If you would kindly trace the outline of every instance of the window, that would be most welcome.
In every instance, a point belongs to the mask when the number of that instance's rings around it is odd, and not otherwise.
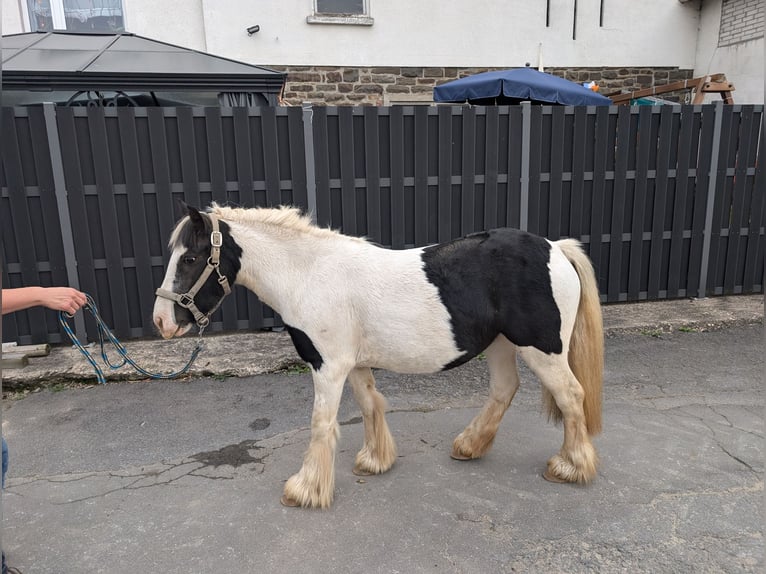
[[[43,31],[62,30],[74,32],[98,32],[115,33],[124,31],[124,22],[122,4],[122,0],[27,0],[27,4],[31,29],[33,31]]]
[[[369,0],[314,0],[314,13],[307,18],[307,22],[311,24],[339,24],[362,25],[371,26],[374,21],[369,15],[369,8],[368,4]]]

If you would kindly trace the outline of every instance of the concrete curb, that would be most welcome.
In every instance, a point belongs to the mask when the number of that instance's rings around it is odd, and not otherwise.
[[[709,331],[738,325],[762,323],[764,314],[764,295],[741,295],[735,296],[603,305],[605,333],[607,337],[623,333],[644,333],[652,335],[679,330]],[[205,347],[197,360],[185,377],[242,377],[305,368],[303,363],[297,355],[287,334],[283,332],[267,332],[212,335],[204,338]],[[95,371],[76,348],[69,346],[52,347],[49,356],[32,358],[25,368],[3,370],[3,390],[17,390],[66,383],[96,384]],[[132,358],[146,370],[168,372],[181,367],[189,357],[196,343],[194,336],[171,341],[153,340],[129,341],[125,345]],[[146,379],[128,367],[112,370],[102,367],[109,382]],[[101,365],[100,350],[93,346],[90,351]],[[110,352],[110,359],[115,363],[119,357]]]

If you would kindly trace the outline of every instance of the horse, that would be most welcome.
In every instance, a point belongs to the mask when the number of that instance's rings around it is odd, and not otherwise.
[[[520,355],[542,384],[544,409],[554,422],[563,422],[563,445],[547,462],[544,478],[554,482],[589,483],[597,474],[598,457],[590,438],[600,432],[604,339],[599,294],[593,266],[576,239],[551,240],[507,227],[479,232],[446,243],[395,251],[316,225],[295,207],[241,208],[213,204],[204,211],[182,204],[185,213],[171,232],[169,263],[155,302],[152,321],[164,339],[183,335],[196,324],[203,330],[233,284],[240,284],[280,314],[298,354],[310,367],[314,389],[310,442],[299,471],[286,481],[280,503],[289,506],[328,508],[333,502],[335,474],[334,461],[339,434],[337,412],[346,379],[363,414],[364,439],[352,471],[358,475],[374,475],[390,470],[398,453],[385,417],[387,402],[374,383],[373,367],[403,373],[429,373],[454,368],[484,352],[489,370],[489,396],[484,406],[452,443],[451,457],[458,460],[478,459],[491,448],[500,423],[520,384],[516,357]]]

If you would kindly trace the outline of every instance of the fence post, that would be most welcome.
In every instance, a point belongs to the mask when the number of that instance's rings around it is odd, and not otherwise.
[[[531,102],[521,102],[522,112],[522,144],[520,186],[520,218],[519,229],[525,232],[528,228],[529,194],[530,168],[531,127]]]
[[[315,167],[313,132],[313,110],[311,102],[303,102],[302,106],[303,114],[303,125],[306,173],[307,197],[307,206],[309,214],[315,224],[317,220],[316,210],[317,206]]]
[[[706,298],[706,293],[708,269],[712,236],[713,216],[715,204],[715,193],[719,158],[722,127],[723,105],[723,101],[718,101],[715,105],[715,114],[708,188],[707,197],[705,223],[703,235],[702,260],[701,259],[700,277],[698,291],[698,298]]]
[[[56,119],[55,104],[48,102],[43,104],[44,117],[53,177],[54,191],[57,203],[67,275],[68,286],[79,289],[79,278],[77,272],[77,262],[74,244],[74,238],[68,203],[65,177],[58,129]],[[74,316],[75,332],[78,338],[83,341],[87,340],[85,324],[83,314],[79,313]]]

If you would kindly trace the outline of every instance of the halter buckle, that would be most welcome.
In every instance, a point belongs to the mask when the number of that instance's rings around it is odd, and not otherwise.
[[[210,239],[211,241],[211,246],[214,247],[221,247],[222,245],[223,237],[221,232],[219,231],[213,231],[212,230]]]
[[[190,293],[186,293],[178,296],[177,303],[182,307],[188,309],[193,305],[194,305],[194,301],[193,297]]]

